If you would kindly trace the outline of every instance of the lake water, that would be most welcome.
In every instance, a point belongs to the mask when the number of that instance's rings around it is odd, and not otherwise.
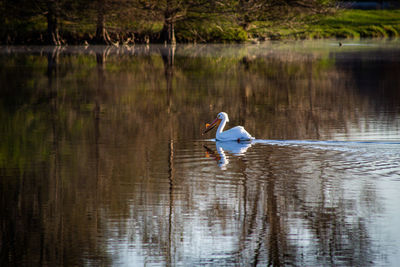
[[[269,43],[254,45],[200,45],[113,47],[0,47],[0,266],[59,266],[63,265],[114,266],[394,266],[400,262],[400,41],[344,41],[342,47],[335,41]],[[202,135],[206,123],[210,123],[220,111],[228,112],[230,120],[227,127],[242,125],[257,139],[250,143],[215,142],[215,131]]]

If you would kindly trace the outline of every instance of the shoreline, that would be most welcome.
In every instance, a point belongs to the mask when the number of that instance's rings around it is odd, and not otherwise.
[[[324,39],[353,39],[384,38],[400,38],[400,9],[386,10],[359,10],[339,9],[333,14],[308,16],[288,24],[288,23],[279,24],[266,21],[255,21],[249,24],[247,30],[233,23],[224,25],[198,25],[200,29],[196,34],[187,30],[184,26],[177,25],[176,29],[177,43],[187,44],[196,43],[255,43],[272,40],[301,40]],[[153,31],[146,31],[138,32],[109,30],[109,34],[112,41],[111,45],[117,46],[122,45],[147,44],[163,44],[158,27],[153,27]],[[46,45],[45,37],[46,31],[42,24],[41,30],[21,31],[10,30],[6,35],[3,29],[3,35],[0,41],[0,45]],[[61,45],[96,45],[93,30],[78,30],[74,28],[62,27],[60,31]]]

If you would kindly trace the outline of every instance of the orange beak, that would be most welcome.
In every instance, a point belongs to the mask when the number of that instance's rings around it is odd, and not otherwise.
[[[221,122],[221,119],[216,118],[211,124],[206,124],[206,128],[203,133],[204,134],[210,131],[211,130]]]

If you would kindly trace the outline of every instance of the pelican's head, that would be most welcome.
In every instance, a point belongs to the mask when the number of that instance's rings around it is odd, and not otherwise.
[[[217,116],[217,118],[221,119],[219,120],[224,120],[225,118],[226,122],[229,122],[228,114],[224,112],[220,112]]]
[[[217,118],[210,124],[208,124],[207,122],[205,131],[202,133],[204,134],[208,132],[213,129],[213,128],[221,123],[221,121],[224,121],[229,122],[228,114],[224,112],[220,112],[219,114],[218,112]]]

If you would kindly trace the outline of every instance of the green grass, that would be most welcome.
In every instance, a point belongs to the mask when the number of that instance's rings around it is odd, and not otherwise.
[[[290,27],[287,25],[275,25],[265,22],[257,22],[253,23],[253,27],[249,32],[254,38],[261,37],[271,39],[304,39],[327,38],[355,38],[382,37],[400,37],[400,10],[339,10],[333,15],[322,15],[305,18],[304,20],[293,23]]]
[[[179,42],[208,42],[206,43],[221,42],[223,43],[228,42],[245,42],[247,39],[247,34],[245,30],[241,27],[233,23],[226,21],[221,20],[219,21],[204,22],[198,23],[199,22],[182,24],[176,26],[176,37]]]
[[[312,32],[317,29],[327,30],[337,37],[341,37],[345,38],[352,37],[398,37],[400,28],[400,10],[345,10],[343,11],[338,11],[336,15],[323,17],[314,25],[308,27],[308,31]]]

